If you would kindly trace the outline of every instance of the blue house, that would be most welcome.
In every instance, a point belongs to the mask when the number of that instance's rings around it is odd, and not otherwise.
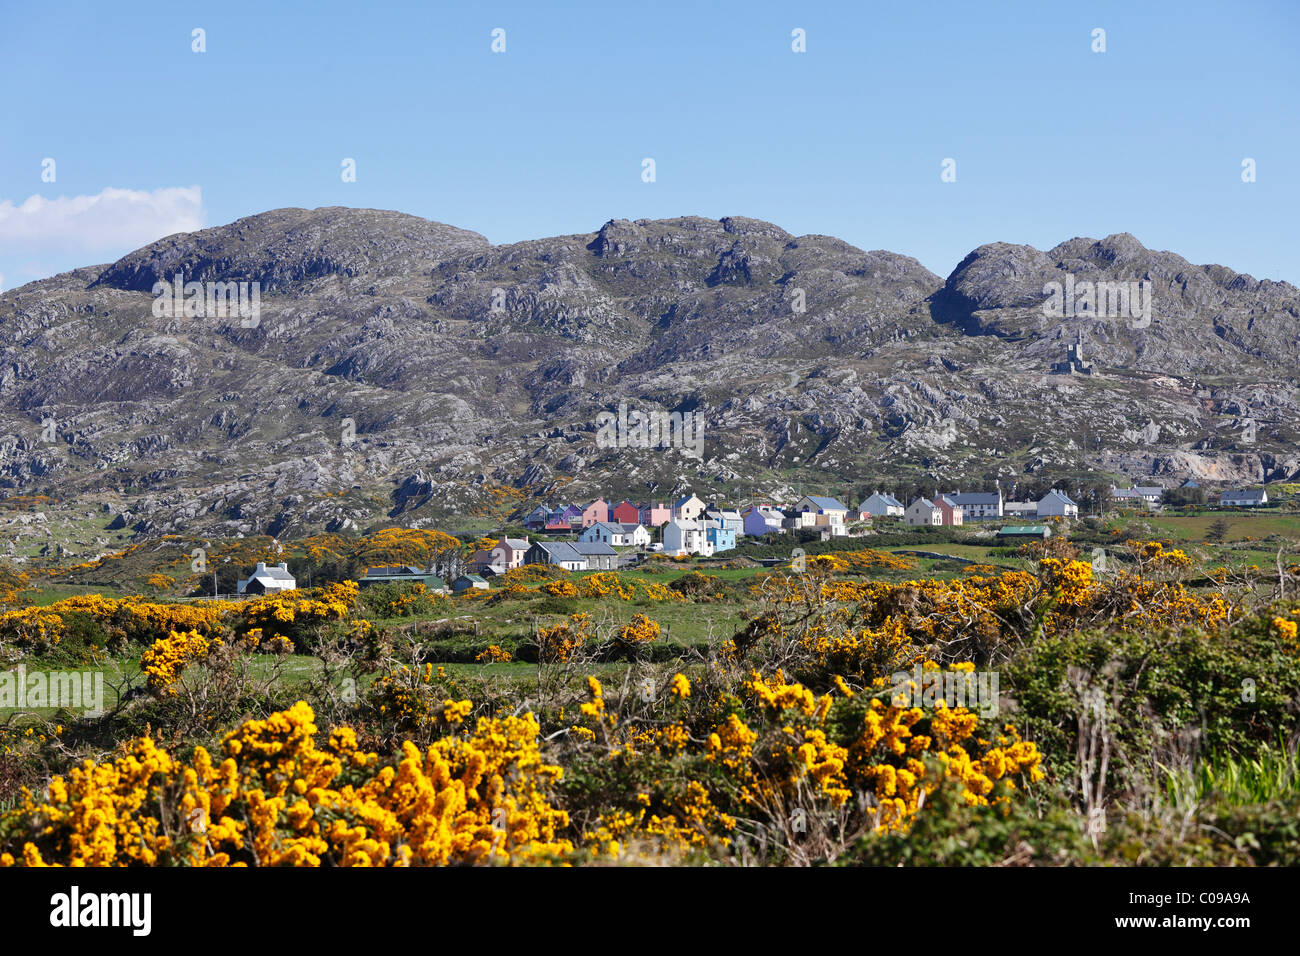
[[[712,545],[715,553],[722,551],[736,548],[736,533],[734,529],[716,521],[705,521],[705,537]]]

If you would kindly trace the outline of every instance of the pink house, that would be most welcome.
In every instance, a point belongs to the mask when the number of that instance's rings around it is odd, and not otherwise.
[[[602,498],[598,498],[583,509],[581,527],[586,528],[597,523],[604,523],[610,521],[608,503]]]
[[[636,505],[625,499],[623,502],[613,509],[612,514],[612,521],[616,523],[632,524],[636,524],[640,523],[640,513],[641,509]]]
[[[664,502],[642,504],[639,511],[638,523],[648,527],[659,527],[667,523],[672,517],[672,509]]]
[[[949,495],[940,495],[933,500],[941,512],[943,525],[963,525],[964,510],[962,506],[957,504]]]
[[[491,550],[492,566],[501,568],[503,570],[510,570],[523,565],[526,552],[530,549],[530,542],[526,539],[512,539],[503,535]]]

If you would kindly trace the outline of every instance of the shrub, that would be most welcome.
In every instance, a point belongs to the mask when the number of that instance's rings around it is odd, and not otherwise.
[[[1132,786],[1135,772],[1151,781],[1159,763],[1177,758],[1170,747],[1197,753],[1218,753],[1251,760],[1281,736],[1297,732],[1299,719],[1293,703],[1300,698],[1300,658],[1280,641],[1274,621],[1281,610],[1268,608],[1223,632],[1211,634],[1196,630],[1110,633],[1094,630],[1043,637],[1003,667],[1002,689],[1014,698],[1021,728],[1039,744],[1057,776],[1066,780],[1078,772],[1076,750],[1082,721],[1102,719],[1115,744],[1110,786]],[[1289,617],[1300,617],[1291,604]]]
[[[418,616],[430,614],[442,603],[442,599],[428,593],[423,582],[392,582],[372,585],[358,591],[358,604],[364,611],[377,618],[388,618]]]

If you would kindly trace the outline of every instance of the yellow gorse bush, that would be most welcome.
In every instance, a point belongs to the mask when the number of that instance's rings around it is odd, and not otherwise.
[[[869,549],[852,551],[837,551],[808,557],[805,562],[808,568],[821,569],[837,573],[859,573],[872,570],[910,570],[916,567],[915,559],[905,556]]]
[[[356,608],[359,588],[356,582],[345,581],[321,588],[299,589],[267,595],[245,603],[239,608],[247,627],[260,629],[269,637],[279,636],[290,638],[304,630],[331,622],[346,621]]]
[[[800,684],[786,681],[780,671],[767,680],[756,674],[744,685],[769,730],[762,736],[739,721],[734,713],[709,742],[716,756],[736,772],[744,801],[773,812],[796,803],[802,788],[840,807],[857,791],[874,796],[873,827],[880,831],[906,829],[921,804],[923,793],[933,791],[946,776],[960,780],[966,801],[981,806],[993,800],[995,781],[1013,790],[1017,779],[1038,780],[1044,777],[1035,745],[1020,740],[1008,724],[991,747],[974,736],[981,719],[965,708],[947,708],[941,700],[933,709],[897,707],[872,697],[866,705],[859,734],[846,743],[834,743],[827,734],[827,719],[834,701],[831,694],[816,695]],[[934,758],[928,768],[925,757]]]
[[[741,820],[755,820],[765,827],[788,818],[794,808],[853,814],[867,830],[906,831],[928,794],[949,779],[957,781],[968,804],[985,805],[1009,799],[1023,783],[1044,779],[1035,745],[1021,740],[1010,725],[992,730],[992,741],[979,736],[981,718],[965,708],[896,706],[852,691],[820,694],[778,672],[767,677],[755,672],[740,685],[740,697],[714,696],[701,712],[723,710],[723,716],[702,736],[684,709],[693,689],[683,674],[674,676],[663,711],[647,718],[630,718],[623,703],[609,699],[599,679],[587,677],[587,700],[580,706],[581,722],[571,730],[578,744],[604,753],[603,760],[642,780],[651,767],[656,778],[636,793],[634,806],[606,807],[582,841],[602,853],[618,853],[635,843],[672,855],[730,843]],[[673,760],[680,769],[674,777],[667,774],[665,760]]]
[[[1037,630],[1050,636],[1090,625],[1114,624],[1136,628],[1199,628],[1214,631],[1231,621],[1235,608],[1222,594],[1197,595],[1176,578],[1192,564],[1184,551],[1166,550],[1158,541],[1134,544],[1132,562],[1111,575],[1099,577],[1089,562],[1055,557],[1043,557],[1036,572],[971,569],[959,580],[909,580],[900,582],[841,580],[830,577],[834,563],[809,560],[806,574],[767,576],[750,589],[766,611],[755,615],[747,634],[739,635],[736,648],[743,652],[745,639],[785,638],[824,658],[827,672],[861,678],[913,662],[908,655],[929,646],[952,646],[952,654],[987,659],[1009,642],[1029,637]]]
[[[503,649],[498,645],[492,644],[475,656],[475,660],[480,662],[489,663],[503,663],[510,662],[513,658],[511,654]]]
[[[390,761],[358,749],[353,731],[338,727],[321,745],[311,708],[301,701],[288,710],[245,723],[225,738],[219,762],[199,747],[189,761],[176,760],[147,737],[131,741],[116,758],[100,763],[89,761],[50,782],[48,798],[24,792],[22,805],[0,817],[0,865],[385,866],[547,862],[573,851],[572,843],[559,835],[569,825],[567,814],[551,805],[549,793],[563,772],[544,761],[538,749],[538,725],[531,715],[480,720],[473,732],[439,739],[422,752],[408,741]]]
[[[65,636],[68,619],[77,614],[88,616],[122,643],[149,643],[164,638],[172,631],[196,630],[206,635],[218,632],[223,618],[234,605],[229,602],[156,603],[133,597],[114,599],[95,594],[71,596],[42,607],[15,609],[0,614],[0,641],[37,651],[59,642]]]
[[[1300,640],[1297,635],[1300,631],[1300,624],[1288,618],[1276,617],[1271,622],[1285,646],[1294,652],[1300,653]]]
[[[651,643],[660,636],[661,630],[659,623],[639,613],[634,615],[630,622],[622,626],[619,631],[619,638],[629,643],[640,644]]]
[[[577,649],[592,637],[592,621],[590,615],[585,613],[578,613],[570,616],[569,620],[561,622],[551,627],[540,629],[537,634],[540,661],[544,663],[561,663],[569,660]]]
[[[580,592],[577,586],[573,582],[566,580],[557,580],[544,583],[540,586],[541,590],[550,595],[563,598],[575,598],[579,596]]]
[[[583,598],[600,599],[610,597],[629,602],[640,599],[655,602],[678,602],[686,600],[683,595],[657,582],[647,582],[632,580],[625,580],[616,572],[596,572],[571,579],[563,579],[545,582],[539,585],[539,590],[550,595],[563,598]]]
[[[143,652],[140,661],[141,668],[147,679],[147,685],[151,692],[165,696],[175,695],[175,685],[185,667],[204,659],[210,651],[213,642],[202,636],[196,631],[180,632],[172,631],[167,637],[156,642]]]

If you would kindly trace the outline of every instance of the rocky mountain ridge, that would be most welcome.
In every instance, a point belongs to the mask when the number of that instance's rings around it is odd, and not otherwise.
[[[861,250],[830,236],[797,236],[753,218],[610,221],[593,233],[494,246],[479,234],[395,212],[329,208],[276,210],[201,232],[167,237],[108,265],[80,269],[0,294],[0,494],[47,494],[59,506],[104,514],[137,533],[294,533],[394,522],[447,525],[482,503],[484,483],[526,485],[543,498],[619,495],[667,497],[686,488],[748,500],[816,490],[850,496],[905,480],[1012,486],[1048,476],[1238,483],[1288,479],[1300,474],[1297,434],[1300,289],[1146,249],[1131,235],[1069,240],[1048,251],[995,242],[972,251],[945,281],[905,255]],[[677,449],[600,447],[596,419],[622,402],[635,409],[697,413],[706,427],[702,460]],[[261,282],[260,320],[155,314],[153,284],[180,273],[187,282]],[[1153,304],[1149,324],[1097,314],[1045,315],[1045,285],[1148,282]],[[1080,333],[1095,375],[1050,375]],[[95,550],[89,539],[72,542],[73,552]]]

